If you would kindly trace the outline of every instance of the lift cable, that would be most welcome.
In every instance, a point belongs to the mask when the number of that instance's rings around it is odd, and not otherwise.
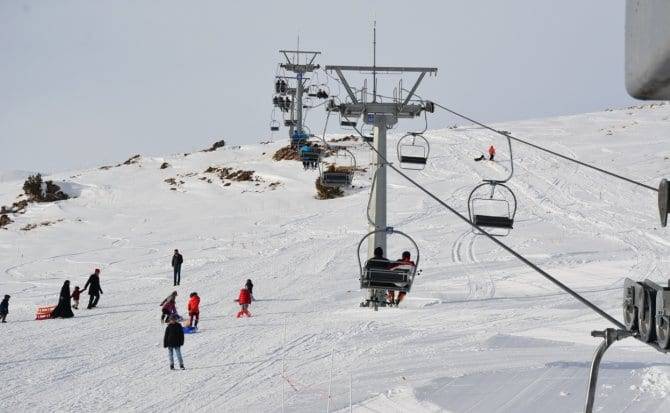
[[[396,167],[377,151],[375,147],[370,143],[366,142],[371,149],[378,155],[385,165],[392,169],[420,190],[472,227],[479,231],[488,238],[500,247],[518,259],[523,263],[550,281],[598,314],[622,330],[626,330],[625,326],[606,312],[554,277],[533,263],[479,226],[475,224],[467,218],[416,181]],[[363,139],[363,135],[357,127],[353,128]]]
[[[514,136],[509,133],[503,132],[484,124],[433,101],[432,103],[436,106],[452,114],[493,132],[520,143],[524,144],[566,160],[572,162],[579,164],[583,166],[611,176],[641,187],[657,192],[659,192],[657,188],[645,184],[609,171],[603,169],[585,162],[567,156],[553,151]]]

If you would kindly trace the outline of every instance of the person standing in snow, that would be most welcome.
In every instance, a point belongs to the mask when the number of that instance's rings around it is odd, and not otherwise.
[[[160,303],[162,313],[161,316],[161,323],[168,321],[170,317],[175,316],[177,312],[176,309],[176,303],[177,291],[174,291]]]
[[[6,323],[6,318],[8,314],[8,307],[9,303],[10,295],[5,295],[3,299],[0,303],[0,319],[2,323]]]
[[[495,160],[494,159],[494,157],[496,153],[495,147],[493,145],[490,145],[489,149],[488,147],[489,159],[491,161]]]
[[[183,256],[179,253],[178,249],[175,249],[174,252],[172,259],[172,264],[174,275],[173,273],[174,282],[174,286],[176,286],[180,285],[181,265],[182,267],[183,260]]]
[[[248,317],[252,317],[248,309],[251,302],[251,295],[248,289],[246,287],[241,289],[237,300],[236,300],[239,304],[241,308],[237,314],[237,318],[239,318],[243,315],[246,315]]]
[[[51,314],[51,318],[69,318],[74,317],[71,306],[70,281],[66,280],[63,285],[60,291],[59,300],[58,305],[54,309]]]
[[[75,286],[75,288],[73,292],[72,293],[71,297],[74,303],[71,308],[78,309],[79,302],[80,296],[81,291],[79,286]]]
[[[254,301],[253,292],[253,288],[254,286],[251,280],[247,278],[245,286],[249,291],[250,297],[251,295],[251,300]]]
[[[97,306],[100,296],[103,292],[100,285],[100,277],[99,279],[100,269],[96,268],[93,274],[91,274],[84,287],[81,291],[82,293],[88,289],[89,297],[89,303],[86,309],[91,309]]]
[[[196,292],[191,292],[187,307],[189,318],[189,327],[197,327],[199,319],[199,310],[200,298]]]
[[[163,343],[165,348],[167,348],[169,353],[170,369],[174,371],[174,354],[176,354],[181,370],[185,369],[180,348],[184,343],[184,335],[182,326],[177,321],[177,316],[171,316],[165,331]]]

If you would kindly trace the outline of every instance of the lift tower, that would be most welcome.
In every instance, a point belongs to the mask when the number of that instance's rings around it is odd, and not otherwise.
[[[437,68],[422,67],[396,67],[376,66],[376,58],[372,66],[348,66],[326,65],[325,70],[336,74],[347,93],[350,102],[337,105],[332,99],[326,109],[333,112],[339,112],[342,117],[348,120],[355,120],[362,116],[364,123],[373,126],[373,140],[372,145],[374,149],[372,165],[374,170],[374,176],[370,206],[369,204],[370,231],[378,231],[368,239],[368,259],[373,257],[375,247],[381,247],[387,253],[386,237],[387,219],[387,183],[386,174],[387,144],[386,140],[387,130],[395,125],[399,119],[418,117],[422,111],[433,112],[433,105],[429,102],[423,103],[412,101],[415,92],[426,74],[433,74],[437,72]],[[418,77],[414,84],[403,98],[402,87],[395,97],[383,103],[377,93],[377,77],[378,73],[392,74],[417,73]],[[372,74],[373,89],[372,101],[368,102],[366,87],[363,88],[360,97],[356,95],[344,75],[346,71]],[[371,290],[368,300],[380,303],[386,302],[383,298],[385,292],[381,290]]]
[[[286,63],[280,64],[280,67],[288,71],[296,74],[296,87],[293,89],[289,89],[289,93],[294,95],[294,99],[291,112],[291,125],[289,125],[289,137],[292,143],[297,141],[306,140],[308,137],[304,131],[303,118],[303,97],[305,84],[309,80],[304,74],[312,72],[320,68],[319,64],[314,64],[315,59],[322,52],[316,51],[284,50],[278,51],[284,56]],[[300,62],[303,55],[305,63],[301,64]]]

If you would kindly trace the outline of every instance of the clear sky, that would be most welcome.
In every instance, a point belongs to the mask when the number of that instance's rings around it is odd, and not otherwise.
[[[92,167],[124,160],[132,154],[160,155],[201,149],[222,138],[231,143],[251,143],[268,138],[273,79],[281,48],[294,48],[299,35],[302,48],[321,50],[320,64],[371,64],[371,21],[378,20],[378,65],[438,66],[438,75],[425,81],[419,91],[426,96],[484,121],[514,120],[600,110],[632,104],[624,89],[624,0],[473,0],[397,1],[393,0],[289,1],[182,1],[82,0],[40,1],[0,0],[0,170],[18,169],[52,171]],[[430,128],[444,127],[456,121],[442,112],[430,117]],[[321,108],[309,114],[311,128],[320,130],[326,114]]]

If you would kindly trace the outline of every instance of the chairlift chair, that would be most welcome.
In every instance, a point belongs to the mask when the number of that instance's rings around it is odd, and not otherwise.
[[[320,176],[320,184],[327,187],[341,188],[340,187],[350,186],[352,182],[356,167],[355,155],[346,148],[340,147],[336,151],[334,156],[336,160],[336,162],[327,167],[323,162],[319,164]]]
[[[304,130],[300,129],[295,129],[291,137],[291,145],[295,146],[299,146],[308,142],[309,136]]]
[[[399,165],[402,169],[418,170],[422,170],[425,168],[430,151],[430,145],[426,138],[421,133],[408,133],[399,140],[397,144],[397,150]]]
[[[272,120],[270,123],[270,131],[274,132],[279,131],[280,127],[280,125],[278,121],[276,120]]]
[[[361,289],[398,291],[407,293],[410,292],[414,279],[417,274],[420,258],[420,252],[416,243],[413,238],[403,232],[387,227],[389,228],[372,231],[365,235],[360,241],[358,245],[358,259],[360,275],[359,277]],[[384,232],[391,236],[398,235],[407,240],[416,253],[413,255],[414,265],[396,269],[384,268],[384,264],[376,268],[374,258],[363,262],[361,254],[361,247],[370,236]],[[393,266],[394,261],[387,262],[378,261],[389,266]]]
[[[508,235],[509,231],[513,228],[514,220],[517,208],[517,200],[512,190],[501,181],[491,180],[487,180],[476,186],[471,192],[468,198],[468,212],[470,220],[477,226],[498,229],[507,230],[502,232],[492,233],[492,235],[501,236]],[[483,194],[482,188],[490,189],[488,194]]]

